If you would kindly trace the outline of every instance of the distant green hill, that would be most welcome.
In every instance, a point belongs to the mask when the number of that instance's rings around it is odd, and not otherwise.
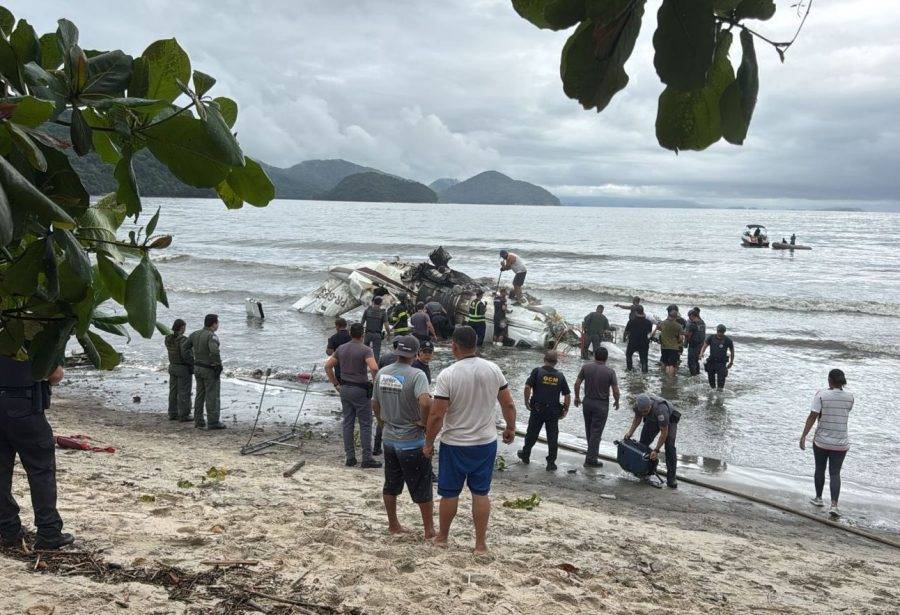
[[[438,198],[434,191],[420,183],[398,177],[370,171],[351,175],[343,179],[332,189],[318,196],[319,200],[340,201],[389,202],[437,202]]]
[[[441,178],[432,182],[429,186],[434,191],[439,195],[446,190],[451,187],[459,183],[459,180],[454,178]]]
[[[287,199],[315,199],[319,195],[333,188],[346,177],[354,174],[368,172],[382,173],[378,170],[360,165],[340,159],[331,159],[327,160],[309,160],[285,169],[262,163],[263,167],[275,184],[277,197]]]
[[[440,193],[440,202],[445,203],[546,205],[559,206],[560,202],[558,198],[548,191],[541,187],[524,181],[516,180],[496,171],[487,171],[449,187]]]

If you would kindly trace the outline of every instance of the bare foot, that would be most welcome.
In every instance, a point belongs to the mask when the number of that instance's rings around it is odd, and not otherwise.
[[[426,529],[424,533],[424,537],[427,541],[436,537],[436,532],[433,528],[431,529]]]
[[[434,540],[434,546],[439,548],[446,549],[448,548],[448,542],[447,537],[436,536]]]
[[[486,555],[488,552],[488,548],[484,545],[476,545],[476,546],[473,553],[477,556],[480,555]]]
[[[398,526],[391,527],[390,526],[388,530],[390,534],[394,535],[407,533],[408,531],[406,528],[401,525],[396,525]]]

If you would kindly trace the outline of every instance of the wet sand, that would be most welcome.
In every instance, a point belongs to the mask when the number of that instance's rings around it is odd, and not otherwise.
[[[208,570],[203,560],[258,560],[249,576],[231,573],[218,582],[250,584],[264,577],[277,596],[329,607],[335,612],[404,613],[741,612],[822,612],[897,613],[900,602],[900,551],[732,498],[701,493],[699,489],[654,490],[600,471],[570,482],[547,476],[536,450],[530,467],[514,463],[518,443],[503,450],[509,469],[496,474],[488,556],[472,556],[472,526],[464,496],[448,550],[436,549],[419,536],[418,510],[403,495],[400,499],[400,519],[413,533],[389,536],[381,500],[382,471],[344,467],[335,418],[311,426],[300,453],[284,448],[248,458],[236,452],[249,436],[246,427],[211,433],[166,420],[163,414],[116,411],[87,396],[71,396],[63,389],[55,398],[51,418],[57,435],[85,434],[118,447],[116,454],[58,451],[60,507],[67,529],[78,534],[80,550],[102,549],[104,560],[127,567],[166,564],[190,571]],[[170,600],[166,588],[141,582],[101,582],[82,576],[34,572],[20,560],[0,555],[0,613],[122,613],[118,600],[137,613],[291,612],[292,607],[260,598],[238,610],[212,589],[200,588],[185,601]],[[539,492],[542,504],[530,511],[500,507],[500,503]],[[24,474],[17,469],[14,490],[26,521],[31,515]],[[300,456],[307,464],[290,479],[281,476]],[[212,466],[228,469],[222,480],[202,479]],[[577,458],[560,460],[574,467]],[[178,487],[182,479],[195,486]]]

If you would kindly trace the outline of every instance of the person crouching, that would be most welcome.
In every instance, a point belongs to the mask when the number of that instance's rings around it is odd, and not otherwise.
[[[642,444],[650,445],[658,434],[658,439],[650,454],[650,459],[657,459],[660,451],[665,444],[665,454],[667,474],[667,484],[669,488],[677,489],[677,461],[675,441],[677,433],[677,425],[681,415],[670,401],[658,396],[645,394],[640,394],[635,399],[633,423],[622,439],[629,440],[642,421],[643,425],[639,440]]]

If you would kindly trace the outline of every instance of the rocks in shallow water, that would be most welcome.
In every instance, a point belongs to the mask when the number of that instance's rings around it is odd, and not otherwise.
[[[132,398],[132,402],[136,404],[142,403],[141,402],[142,400],[140,395],[134,395]]]

